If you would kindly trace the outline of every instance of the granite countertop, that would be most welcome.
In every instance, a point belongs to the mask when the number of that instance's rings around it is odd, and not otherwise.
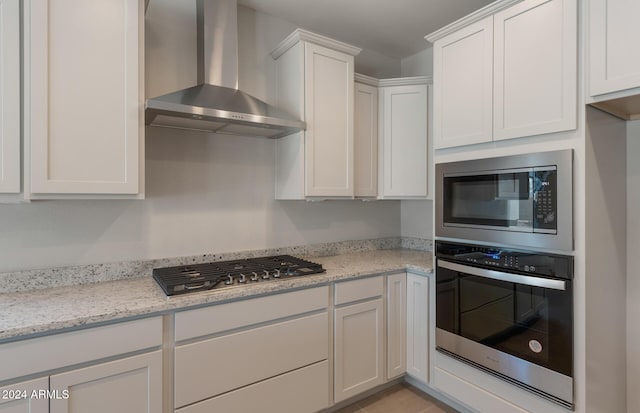
[[[319,257],[308,257],[313,261],[324,265],[326,273],[290,279],[168,297],[164,293],[150,276],[122,280],[22,292],[0,294],[0,342],[76,328],[88,325],[149,315],[166,313],[174,310],[275,292],[326,284],[335,281],[407,269],[425,273],[432,273],[432,252],[408,250],[374,250],[370,251]]]

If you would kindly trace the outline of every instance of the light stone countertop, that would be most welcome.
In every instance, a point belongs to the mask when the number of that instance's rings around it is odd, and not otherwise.
[[[0,294],[0,342],[78,328],[92,324],[109,322],[168,312],[207,304],[325,284],[336,281],[402,270],[412,270],[426,274],[433,271],[432,252],[408,250],[374,250],[340,255],[306,258],[324,266],[326,273],[270,282],[263,282],[255,284],[167,297],[151,276],[122,280],[22,292]]]

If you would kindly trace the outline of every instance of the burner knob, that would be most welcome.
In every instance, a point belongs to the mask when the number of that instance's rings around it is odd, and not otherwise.
[[[233,278],[230,274],[229,276],[228,274],[227,279],[225,282],[225,285],[232,285],[233,283]]]
[[[252,274],[250,278],[251,281],[257,281],[259,280],[259,276],[258,276],[257,272],[252,272]]]
[[[262,279],[266,279],[265,280],[270,278],[270,274],[269,271],[265,270],[264,269],[264,274],[262,275]]]
[[[237,281],[240,283],[246,283],[247,279],[246,281],[246,275],[244,274],[240,274],[240,279]]]
[[[275,273],[273,274],[273,278],[280,278],[280,271],[279,269],[275,269]]]

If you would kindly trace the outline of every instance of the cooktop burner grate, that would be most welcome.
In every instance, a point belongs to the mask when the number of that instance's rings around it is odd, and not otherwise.
[[[272,280],[283,279],[326,272],[321,265],[288,255],[275,256],[254,258],[170,267],[159,268],[153,269],[153,277],[168,296],[213,289],[251,284]]]

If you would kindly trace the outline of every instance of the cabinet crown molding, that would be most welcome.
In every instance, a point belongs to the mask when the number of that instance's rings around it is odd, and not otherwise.
[[[433,80],[432,76],[423,76],[405,77],[395,78],[379,79],[372,77],[356,73],[354,76],[355,78],[355,82],[375,87],[379,87],[402,86],[411,85],[432,84]]]
[[[493,15],[498,12],[524,0],[498,0],[452,23],[426,36],[425,35],[425,40],[432,43],[471,24]]]
[[[378,82],[379,87],[401,86],[416,85],[433,84],[432,76],[416,76],[414,77],[404,77],[396,78],[380,79]]]
[[[322,46],[354,56],[358,55],[363,49],[351,45],[322,35],[298,28],[280,43],[271,53],[272,59],[277,59],[289,49],[299,42],[303,41],[316,44]]]
[[[376,78],[369,76],[357,73],[355,73],[354,76],[354,80],[355,82],[367,85],[374,87],[378,87],[379,85],[379,80]]]

